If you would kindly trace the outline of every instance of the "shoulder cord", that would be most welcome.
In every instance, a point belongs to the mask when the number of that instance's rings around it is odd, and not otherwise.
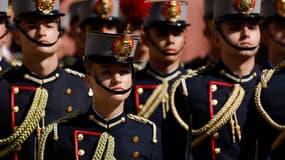
[[[285,125],[281,125],[274,121],[270,116],[265,110],[261,102],[261,93],[263,88],[267,88],[267,84],[270,80],[275,72],[285,67],[285,62],[282,62],[273,69],[268,70],[264,70],[262,76],[261,75],[261,80],[256,87],[255,94],[255,100],[256,108],[257,110],[267,123],[272,127],[278,130],[283,130],[276,139],[273,143],[271,147],[271,150],[273,150],[277,148],[285,138]]]
[[[157,127],[155,123],[147,119],[136,115],[130,114],[127,115],[128,118],[142,123],[151,125],[153,129],[153,134],[152,141],[153,143],[157,143],[158,142],[157,137]]]
[[[182,75],[179,79],[175,80],[175,81],[171,87],[170,94],[170,105],[172,113],[177,121],[181,126],[182,127],[186,130],[190,129],[186,122],[184,122],[184,121],[179,114],[176,108],[175,101],[175,93],[177,89],[177,87],[181,84],[182,84],[183,90],[183,94],[186,96],[188,96],[188,94],[185,82],[186,79],[189,78],[193,77],[199,74],[204,71],[209,67],[205,66],[207,67],[203,66],[205,67],[200,69],[194,70],[188,70],[187,74],[186,75]]]
[[[231,118],[239,107],[243,99],[245,92],[243,88],[238,84],[235,84],[232,92],[230,96],[227,101],[219,112],[213,116],[209,122],[202,127],[196,130],[193,129],[192,132],[193,135],[201,135],[192,142],[192,146],[194,146],[198,144],[203,140],[214,133],[230,120]],[[188,130],[190,128],[189,127],[186,122],[182,119],[176,109],[175,102],[175,92],[180,83],[185,83],[185,79],[190,78],[198,74],[197,73],[193,72],[185,76],[183,76],[174,83],[172,87],[171,96],[171,109],[173,114],[177,121],[184,129]]]
[[[48,97],[48,93],[46,89],[40,87],[36,89],[35,95],[32,104],[24,120],[21,125],[16,128],[15,132],[8,137],[0,140],[0,145],[5,145],[9,144],[10,145],[0,151],[0,158],[1,158],[12,152],[17,150],[18,147],[25,142],[25,141],[32,133],[35,130],[39,123],[41,118],[45,117],[45,110]]]
[[[49,134],[53,131],[54,131],[54,135],[53,138],[56,142],[59,138],[58,131],[58,124],[61,123],[65,122],[73,118],[77,117],[80,113],[81,112],[77,111],[68,114],[59,119],[54,122],[50,123],[45,129],[40,138],[38,145],[38,160],[44,160],[44,153],[47,139]]]
[[[159,105],[161,102],[166,103],[164,107],[166,113],[169,109],[168,100],[168,81],[163,81],[163,83],[158,86],[152,93],[151,95],[146,102],[145,105],[144,104],[142,108],[138,113],[138,115],[143,117],[145,118],[149,118]],[[164,119],[166,115],[165,113],[164,117]]]

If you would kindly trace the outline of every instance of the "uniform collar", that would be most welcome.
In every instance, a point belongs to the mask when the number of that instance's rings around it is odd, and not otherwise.
[[[29,69],[24,66],[23,65],[20,69],[22,74],[22,77],[27,80],[30,81],[31,81],[37,84],[41,85],[49,83],[54,81],[58,79],[59,79],[63,72],[63,70],[61,68],[57,67],[54,71],[49,74],[45,76],[41,77],[37,75],[36,75],[30,71],[29,70]]]
[[[221,61],[216,65],[216,69],[215,70],[219,72],[219,74],[227,79],[228,79],[235,82],[236,83],[245,83],[249,82],[254,79],[256,78],[260,71],[257,66],[254,66],[254,67],[250,73],[241,77],[241,78],[235,74],[226,67],[222,61]]]
[[[153,68],[148,64],[147,64],[146,68],[146,72],[150,75],[154,77],[159,80],[163,81],[167,80],[168,81],[174,79],[183,73],[180,71],[183,69],[181,68],[183,67],[179,66],[174,70],[171,72],[167,74],[163,74],[159,72]]]
[[[93,109],[93,113],[92,111],[90,115],[89,113],[89,120],[93,121],[94,122],[100,126],[106,129],[109,129],[118,125],[126,122],[126,120],[125,113],[122,113],[116,117],[110,120],[106,120],[96,112]]]

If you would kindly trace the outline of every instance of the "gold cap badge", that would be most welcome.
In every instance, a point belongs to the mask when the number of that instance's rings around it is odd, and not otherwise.
[[[53,9],[55,4],[55,0],[35,0],[36,6],[38,9],[40,11],[45,14],[49,14]]]
[[[247,15],[248,15],[253,12],[255,5],[256,1],[254,0],[235,0],[235,7],[236,11],[237,11],[242,14]]]
[[[94,12],[99,15],[102,19],[106,19],[107,18],[112,14],[114,5],[112,1],[113,0],[99,0],[95,3],[94,8]]]
[[[275,5],[277,14],[283,17],[285,17],[285,0],[276,0],[276,4]]]
[[[130,35],[129,33],[124,33],[124,35],[119,37],[115,39],[113,43],[112,50],[114,54],[114,57],[118,59],[119,61],[123,61],[127,59],[131,53],[132,49],[134,46],[134,40]],[[127,29],[126,32],[128,31]]]
[[[181,12],[181,7],[180,3],[175,0],[170,0],[170,1],[165,3],[162,9],[162,15],[169,21],[175,23],[173,22],[178,22],[176,21],[180,18]]]

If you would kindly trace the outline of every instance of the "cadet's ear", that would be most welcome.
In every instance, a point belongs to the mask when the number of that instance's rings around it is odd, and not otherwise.
[[[21,46],[20,36],[19,35],[19,31],[17,30],[13,32],[13,37],[17,45]]]
[[[149,41],[147,36],[149,36],[149,31],[145,29],[141,32],[141,37],[142,43],[148,45],[146,46],[150,46]]]
[[[89,74],[86,74],[84,79],[89,86],[90,87],[92,87],[91,80],[91,78]]]
[[[219,32],[217,31],[215,31],[211,37],[210,37],[215,44],[219,47],[220,47],[220,40],[221,42],[220,38],[222,38]]]

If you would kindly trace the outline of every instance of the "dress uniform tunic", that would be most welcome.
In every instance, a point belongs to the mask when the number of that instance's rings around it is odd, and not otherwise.
[[[175,102],[176,110],[180,118],[186,123],[192,125],[192,131],[211,126],[206,131],[214,130],[207,136],[201,139],[201,133],[193,134],[192,145],[192,152],[194,160],[207,160],[214,159],[212,160],[228,159],[235,160],[239,153],[241,134],[246,117],[249,103],[259,76],[260,74],[260,69],[256,67],[253,69],[249,75],[239,78],[229,71],[221,61],[216,65],[206,69],[199,74],[184,78],[187,89],[188,96],[185,98],[181,92],[182,90],[176,90]],[[231,113],[229,111],[234,107],[233,102],[227,106],[230,97],[234,94],[234,86],[237,84],[243,88],[245,94],[239,101],[236,97],[234,103],[240,101],[238,108]],[[231,108],[224,113],[224,118],[228,116],[227,120],[218,119],[212,126],[207,124],[224,111],[226,107],[230,107]],[[189,110],[191,110],[192,118],[190,116]],[[223,122],[219,125],[218,121]],[[183,142],[183,138],[179,140]]]
[[[105,146],[109,144],[98,144],[100,138],[106,133],[114,138],[114,157],[118,160],[162,160],[160,138],[160,130],[156,128],[154,123],[146,119],[132,115],[127,115],[123,113],[108,121],[104,120],[99,114],[92,109],[90,109],[87,113],[80,115],[66,123],[58,124],[58,128],[57,132],[58,140],[53,139],[55,133],[52,131],[47,140],[44,158],[47,159],[60,160],[64,159],[73,160],[90,160],[96,155],[95,150],[101,146],[103,151]]]
[[[247,159],[254,159],[256,154],[258,160],[266,160],[270,157],[273,160],[279,160],[284,159],[284,147],[285,149],[284,136],[285,121],[284,112],[284,102],[285,88],[284,79],[285,77],[284,62],[282,68],[273,71],[273,69],[265,71],[262,76],[264,80],[263,82],[261,81],[257,86],[255,94],[255,99],[253,99],[253,104],[249,112],[249,118],[246,124],[246,129],[244,137],[242,154],[242,158]]]
[[[92,104],[92,98],[88,95],[89,91],[89,88],[80,76],[83,76],[79,72],[75,72],[71,70],[65,70],[58,68],[50,74],[44,77],[39,77],[30,72],[25,66],[13,68],[2,76],[0,80],[0,126],[1,130],[0,134],[1,140],[6,138],[15,132],[16,132],[17,128],[21,126],[24,121],[28,121],[27,123],[29,127],[33,120],[37,117],[32,115],[33,118],[26,120],[32,107],[32,102],[35,101],[35,93],[38,88],[43,88],[47,90],[48,94],[47,103],[45,108],[44,117],[40,119],[36,131],[44,130],[46,125],[68,113],[75,111],[85,112]],[[24,143],[17,146],[17,154],[11,154],[6,158],[0,158],[1,159],[18,160],[30,160],[34,159],[37,152],[36,147],[37,142],[36,138],[39,137],[41,132],[33,133]],[[4,145],[1,142],[1,150],[7,147],[11,148],[10,144]],[[37,105],[37,110],[40,110],[41,105]],[[21,132],[19,136],[24,136],[25,133]],[[18,136],[16,139],[20,139]]]

